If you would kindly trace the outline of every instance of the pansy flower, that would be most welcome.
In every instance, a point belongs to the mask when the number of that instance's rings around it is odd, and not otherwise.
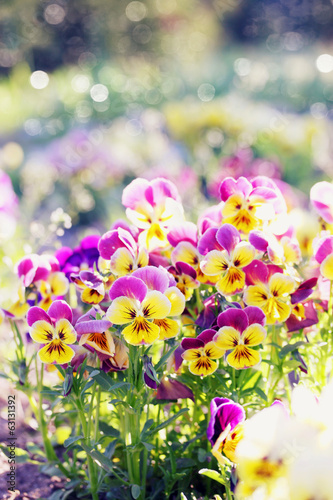
[[[257,307],[247,307],[242,310],[235,308],[230,308],[219,315],[217,321],[219,328],[213,339],[218,348],[231,351],[227,357],[227,361],[229,365],[236,369],[242,369],[252,367],[258,364],[261,359],[259,352],[252,348],[261,344],[266,337],[267,333],[264,327],[265,323],[265,314]]]
[[[104,299],[106,291],[105,288],[105,284],[102,277],[97,276],[94,272],[88,271],[82,271],[77,275],[73,274],[70,276],[71,280],[81,292],[81,300],[88,304],[98,304]]]
[[[79,337],[79,344],[108,356],[113,356],[115,349],[114,341],[111,332],[107,330],[113,325],[107,319],[103,318],[99,315],[101,319],[97,319],[97,313],[96,309],[92,308],[84,315],[79,318],[74,326]]]
[[[192,297],[194,290],[201,285],[197,279],[197,274],[194,268],[188,264],[184,262],[176,262],[175,265],[168,268],[169,273],[171,273],[175,280],[177,288],[182,292],[185,297],[186,302]]]
[[[178,317],[183,313],[185,306],[185,298],[181,291],[175,286],[169,286],[171,275],[164,269],[158,268],[151,266],[146,266],[145,268],[139,269],[133,273],[133,276],[141,279],[147,286],[149,290],[162,292],[167,297],[171,304],[171,308],[167,317],[162,319],[154,319],[153,322],[160,328],[159,336],[159,340],[163,340],[174,337],[180,332],[180,327],[178,323],[175,319],[170,319],[173,317]]]
[[[188,264],[196,270],[198,282],[207,283],[215,282],[217,278],[207,276],[203,273],[200,267],[200,262],[202,259],[197,247],[198,243],[197,233],[197,229],[196,225],[190,222],[184,222],[184,223],[175,227],[168,235],[168,240],[174,248],[171,254],[171,259],[173,266],[178,262],[183,262]]]
[[[219,278],[215,286],[222,295],[232,295],[242,290],[245,285],[245,274],[242,268],[250,264],[254,258],[255,254],[255,250],[252,245],[246,242],[242,242],[238,230],[230,224],[224,224],[216,233],[216,239],[222,250],[213,250],[207,253],[200,266],[203,273],[209,276],[217,276]]]
[[[247,305],[256,306],[262,309],[266,316],[267,324],[274,324],[280,322],[284,322],[289,316],[291,312],[291,304],[290,295],[296,290],[296,283],[294,279],[288,275],[284,275],[281,269],[274,265],[266,265],[260,261],[255,260],[245,269],[246,275],[246,281],[249,286],[245,289],[243,299]]]
[[[134,271],[139,268],[144,267],[148,265],[149,258],[147,250],[138,246],[138,244],[130,232],[122,228],[117,228],[104,234],[99,241],[98,248],[102,258],[110,262],[110,271],[117,276],[124,276]]]
[[[40,301],[39,306],[46,310],[47,310],[50,305],[55,298],[59,298],[65,296],[69,289],[69,282],[64,273],[59,271],[57,272],[52,272],[48,277],[47,281],[41,281],[38,288],[42,298],[41,303]]]
[[[211,401],[210,408],[211,416],[207,430],[207,437],[213,447],[212,453],[217,459],[221,466],[225,461],[222,454],[224,454],[227,458],[233,462],[237,462],[235,454],[236,448],[243,436],[243,424],[245,420],[245,412],[242,406],[229,399],[217,397]]]
[[[77,336],[76,332],[71,323],[73,318],[71,307],[64,301],[58,300],[53,302],[46,313],[42,308],[35,306],[29,309],[27,316],[27,322],[29,326],[29,333],[32,339],[36,342],[45,345],[39,350],[38,354],[41,361],[48,364],[54,363],[61,364],[69,363],[75,355],[75,351],[69,345],[75,343]]]
[[[222,209],[223,221],[231,224],[244,233],[248,233],[252,230],[262,227],[264,221],[269,221],[273,219],[278,208],[274,208],[280,200],[281,194],[275,184],[267,178],[259,177],[250,182],[244,177],[240,177],[237,181],[229,176],[222,182],[220,188],[221,199],[225,202]]]
[[[130,183],[123,191],[122,202],[126,209],[126,214],[129,220],[137,227],[142,230],[139,236],[139,244],[151,251],[157,248],[164,248],[169,245],[167,238],[167,234],[172,226],[184,219],[183,207],[182,207],[177,189],[171,181],[162,178],[158,178],[151,181],[141,178],[137,178]]]
[[[251,231],[249,235],[249,241],[257,250],[266,254],[272,263],[278,265],[285,264],[289,265],[298,264],[301,262],[301,251],[297,239],[288,236],[284,236],[279,239],[273,234],[261,231]]]
[[[127,343],[134,345],[147,344],[152,344],[159,336],[160,328],[152,321],[156,319],[164,319],[169,315],[171,308],[171,304],[168,298],[164,294],[159,291],[148,291],[148,287],[141,279],[131,276],[118,278],[113,284],[109,293],[112,302],[106,313],[106,317],[114,324],[119,325],[128,325],[121,331]]]
[[[225,353],[225,349],[222,349],[213,342],[213,338],[216,333],[216,331],[212,329],[207,329],[195,338],[184,338],[181,343],[181,346],[184,350],[182,357],[184,360],[189,361],[189,369],[192,374],[202,376],[206,376],[215,372],[218,367],[218,363],[216,360],[222,357]]]

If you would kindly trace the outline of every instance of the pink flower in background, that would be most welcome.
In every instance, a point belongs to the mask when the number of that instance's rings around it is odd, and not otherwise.
[[[310,198],[313,206],[319,215],[329,224],[333,223],[333,184],[325,181],[315,184],[311,189],[310,194]]]

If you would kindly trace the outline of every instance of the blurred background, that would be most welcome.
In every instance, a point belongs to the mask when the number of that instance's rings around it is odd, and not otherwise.
[[[330,0],[150,0],[143,1],[95,0],[2,0],[0,7],[0,218],[1,264],[4,276],[19,257],[32,251],[47,251],[56,245],[70,244],[85,234],[105,232],[116,218],[124,215],[120,201],[123,187],[137,176],[150,178],[162,175],[174,181],[181,192],[188,218],[195,222],[202,208],[218,201],[218,184],[227,175],[269,175],[280,184],[291,208],[306,207],[310,187],[317,181],[331,178],[333,173],[332,119],[333,85],[333,6]]]

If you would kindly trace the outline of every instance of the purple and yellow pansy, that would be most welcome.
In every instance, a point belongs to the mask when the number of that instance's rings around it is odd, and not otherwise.
[[[112,301],[106,313],[107,319],[115,325],[128,325],[122,330],[122,334],[127,343],[134,345],[151,344],[159,338],[160,328],[153,321],[165,319],[170,314],[171,308],[171,302],[162,292],[155,290],[150,292],[143,280],[133,276],[119,277],[111,287],[109,294]]]
[[[189,361],[189,369],[192,374],[200,376],[205,376],[210,375],[216,371],[218,367],[218,359],[222,357],[225,353],[225,349],[221,349],[213,340],[217,330],[207,329],[195,338],[184,338],[181,343],[181,346],[184,350],[182,357],[185,361]]]
[[[27,322],[29,326],[29,333],[32,339],[36,342],[44,345],[38,352],[39,359],[44,363],[50,364],[54,363],[59,364],[65,364],[70,362],[76,353],[69,345],[76,343],[77,334],[72,324],[73,316],[70,306],[64,301],[60,300],[55,300],[46,313],[42,308],[35,306],[29,309],[27,316]]]
[[[264,327],[266,319],[262,310],[257,307],[253,307],[249,306],[244,309],[230,308],[223,312],[219,315],[217,321],[219,329],[214,336],[213,340],[218,348],[230,351],[227,357],[227,361],[229,365],[236,369],[242,369],[255,366],[260,363],[261,357],[258,351],[252,348],[259,345],[265,340],[267,333]]]
[[[223,224],[221,228],[216,231],[215,238],[221,250],[212,250],[207,253],[200,265],[202,272],[206,275],[218,278],[215,286],[222,295],[232,295],[243,290],[245,283],[245,273],[242,269],[250,264],[255,256],[255,248],[249,243],[241,240],[240,233],[235,227],[230,224]],[[211,236],[214,237],[214,232],[211,232]],[[216,243],[212,243],[212,246]]]

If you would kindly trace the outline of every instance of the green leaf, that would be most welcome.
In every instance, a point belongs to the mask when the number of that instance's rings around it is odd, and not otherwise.
[[[131,493],[133,498],[136,499],[140,496],[141,492],[141,488],[137,484],[133,484],[135,485],[132,485],[131,489]]]
[[[145,423],[145,424],[142,430],[141,435],[144,435],[150,428],[153,424],[154,423],[154,419],[148,419]]]
[[[255,387],[254,390],[264,401],[267,401],[267,397],[263,390],[258,387]]]
[[[142,441],[141,442],[142,444],[147,450],[149,453],[153,448],[154,450],[155,446],[149,443]]]
[[[99,427],[101,431],[105,436],[118,437],[119,437],[120,433],[119,430],[116,429],[110,425],[103,421],[100,421],[99,423]]]
[[[116,406],[117,405],[121,405],[125,407],[129,413],[134,414],[136,413],[135,409],[131,406],[125,401],[123,401],[118,399],[114,399],[110,401],[110,403]]]
[[[200,474],[212,479],[220,483],[221,484],[225,484],[225,482],[222,476],[217,471],[204,468],[206,469],[200,469],[199,474]]]
[[[115,467],[112,461],[103,454],[100,452],[94,449],[92,449],[88,446],[82,442],[81,446],[92,459],[100,464],[101,467],[108,472],[113,471],[111,470]]]
[[[168,419],[164,422],[163,422],[150,431],[149,430],[146,434],[146,436],[149,436],[156,433],[157,432],[166,427],[173,421],[179,417],[183,414],[189,411],[189,408],[185,408],[183,409],[182,409],[174,415]]]
[[[66,448],[70,446],[76,442],[82,439],[84,439],[84,436],[80,435],[78,436],[70,437],[65,440],[63,444],[64,444],[65,449]]]
[[[302,341],[299,341],[293,344],[289,344],[285,346],[280,350],[279,355],[280,359],[284,358],[286,355],[292,352],[302,346],[306,345],[306,343]]]

